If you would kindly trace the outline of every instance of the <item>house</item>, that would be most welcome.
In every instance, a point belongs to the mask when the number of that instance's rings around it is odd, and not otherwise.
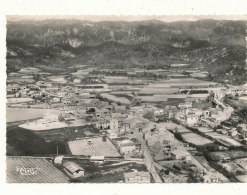
[[[107,135],[110,139],[114,139],[118,138],[118,133],[116,131],[112,130],[107,130],[106,133],[107,131]]]
[[[112,118],[127,118],[128,116],[127,111],[125,110],[113,110],[111,114],[112,116]]]
[[[81,83],[81,79],[76,78],[76,79],[73,80],[74,84],[80,84]]]
[[[239,132],[243,137],[243,138],[247,138],[247,125],[245,124],[239,124],[237,128]]]
[[[70,104],[71,105],[67,105],[64,107],[65,113],[69,113],[73,114],[76,113],[77,107],[78,106],[74,105]]]
[[[164,110],[162,109],[158,109],[154,111],[154,115],[156,116],[160,116],[164,114]]]
[[[149,173],[147,172],[142,172],[144,171],[139,172],[137,171],[133,171],[135,172],[124,173],[124,177],[125,183],[149,183],[151,182],[151,178]]]
[[[52,83],[48,83],[44,81],[38,81],[36,84],[37,86],[42,87],[52,87]]]
[[[7,88],[7,92],[11,92],[15,93],[19,91],[20,89],[20,88],[17,84],[15,85],[8,85]]]
[[[163,152],[164,156],[164,159],[166,160],[170,159],[169,160],[173,158],[173,156],[170,150],[172,149],[167,148],[168,150]]]
[[[63,164],[64,156],[62,155],[60,156],[56,156],[53,161],[54,163],[54,164],[58,165],[62,165]]]
[[[217,129],[216,132],[224,135],[228,135],[228,131],[225,129]]]
[[[187,109],[192,107],[192,102],[186,102],[184,103],[180,103],[178,107],[181,109]]]
[[[84,176],[84,169],[75,163],[73,162],[68,161],[63,163],[64,171],[69,177],[74,179],[77,178]]]
[[[101,118],[110,117],[111,115],[111,111],[109,109],[105,108],[99,108],[101,109],[96,109],[96,111],[95,115],[97,118]]]
[[[220,157],[220,162],[227,163],[225,162],[230,162],[231,160],[230,156],[226,155]]]
[[[55,97],[51,99],[51,102],[56,103],[60,102],[62,100],[59,98]]]
[[[124,120],[123,121],[119,121],[120,132],[121,130],[124,134],[129,133],[130,133],[131,127],[129,122]]]
[[[110,121],[105,119],[97,119],[95,122],[96,129],[97,128],[101,130],[108,129],[110,129]]]
[[[121,143],[120,146],[120,153],[124,155],[128,154],[135,150],[136,148],[135,143],[131,142],[133,141],[129,141],[125,143]]]
[[[203,111],[200,109],[197,108],[188,109],[190,110],[190,112],[199,117],[203,115]]]
[[[57,95],[60,97],[65,97],[67,93],[65,92],[60,91],[56,93],[58,94]]]
[[[189,153],[185,150],[180,150],[182,149],[178,150],[175,150],[171,152],[172,158],[178,160],[187,160],[185,161],[190,160],[191,160],[191,156],[190,153]]]
[[[75,121],[76,117],[75,119],[75,116],[69,113],[64,113],[60,115],[59,116],[59,120],[65,121],[68,122]]]
[[[170,118],[170,119],[175,117],[178,110],[179,109],[175,106],[171,106],[170,105],[166,106],[164,111],[167,113],[167,117]]]
[[[211,112],[209,110],[205,110],[204,112],[203,110],[203,115],[206,119],[207,118],[211,117]]]
[[[208,172],[205,174],[203,174],[202,178],[204,183],[218,183],[219,182],[219,178],[217,174],[218,173],[212,172]]]
[[[95,106],[90,106],[86,107],[86,112],[87,116],[101,118],[111,117],[111,110],[108,109],[103,106],[105,105],[97,105]],[[97,104],[97,103],[98,102],[94,103]]]
[[[126,132],[130,132],[131,124],[128,122],[124,122],[123,124],[124,126],[123,125],[124,128],[125,133]]]
[[[232,129],[228,131],[228,135],[233,137],[237,136],[238,132],[236,129],[237,128],[233,129]]]
[[[200,122],[201,124],[205,124],[205,125],[210,127],[213,128],[217,127],[217,125],[214,119],[210,118],[206,119],[202,119],[201,117]]]
[[[116,119],[110,119],[110,129],[113,130],[118,130],[119,126],[118,128],[118,120]]]
[[[103,163],[105,158],[104,156],[91,156],[90,158],[90,162],[97,163]]]
[[[198,124],[198,121],[199,117],[193,114],[189,114],[187,115],[186,116],[186,124],[190,127],[194,126]]]
[[[87,116],[95,116],[96,114],[96,112],[97,108],[95,107],[86,107],[86,112]]]

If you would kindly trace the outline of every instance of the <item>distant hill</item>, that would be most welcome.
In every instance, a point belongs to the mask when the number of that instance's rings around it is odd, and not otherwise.
[[[243,69],[245,65],[246,53],[246,21],[231,21],[201,20],[193,22],[186,21],[167,23],[155,20],[136,22],[126,22],[122,21],[110,22],[105,21],[97,22],[74,20],[45,20],[43,21],[8,21],[7,26],[7,72],[15,71],[26,66],[36,66],[45,65],[53,67],[63,68],[76,63],[94,66],[112,66],[116,68],[136,67],[137,66],[164,68],[173,63],[188,63],[196,66],[200,64],[204,65],[205,69],[209,71],[213,79],[225,79],[227,74],[234,78],[238,74],[241,78],[233,79],[236,84],[246,79],[246,75]]]

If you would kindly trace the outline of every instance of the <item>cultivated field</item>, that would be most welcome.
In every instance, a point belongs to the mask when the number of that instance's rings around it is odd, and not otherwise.
[[[204,133],[213,132],[214,130],[208,127],[197,127],[197,130],[200,132]]]
[[[66,83],[67,81],[64,77],[64,75],[60,75],[62,76],[53,76],[47,77],[49,80],[60,83]]]
[[[161,123],[164,124],[165,128],[173,132],[173,133],[177,132],[181,134],[182,133],[190,133],[191,131],[180,125],[174,124],[176,123],[169,122],[167,123]]]
[[[123,76],[107,76],[102,80],[108,84],[143,84],[147,82],[147,80],[141,79],[133,79]]]
[[[27,123],[19,125],[19,127],[26,129],[27,129],[35,131],[41,131],[53,129],[56,129],[68,127],[68,125],[64,122],[56,121],[44,123],[38,123],[35,121],[33,122]]]
[[[214,143],[210,140],[206,138],[202,137],[199,135],[195,133],[185,133],[180,135],[182,136],[182,137],[184,141],[189,142],[187,143],[191,143],[197,146],[202,146],[207,144],[211,144]]]
[[[243,145],[233,139],[225,135],[220,134],[216,132],[210,132],[205,134],[215,139],[225,145],[229,147],[230,146],[241,146]]]
[[[247,177],[247,163],[246,158],[244,159],[239,159],[226,163],[218,163],[219,165],[229,173],[235,175],[246,175]]]
[[[208,75],[202,73],[194,73],[189,75],[192,77],[204,78]]]
[[[148,87],[150,86],[146,87],[142,89],[137,93],[140,94],[149,94],[162,95],[166,95],[173,94],[178,92],[178,88],[171,88],[167,87],[169,88],[161,87]]]
[[[34,99],[30,98],[8,98],[7,101],[8,104],[15,104],[18,103],[16,104],[20,103],[33,102],[34,102]]]
[[[195,86],[199,85],[199,86],[203,84],[203,85],[207,85],[207,86],[211,85],[215,85],[217,83],[206,81],[200,80],[192,78],[182,78],[180,79],[171,79],[162,81],[162,83],[175,84],[181,84]]]
[[[23,108],[7,108],[6,111],[7,116],[6,118],[7,122],[13,122],[17,121],[28,120],[38,118],[44,117],[42,116],[47,113],[55,114],[59,114],[62,112],[58,110],[45,109],[41,109]]]
[[[212,152],[208,153],[209,158],[214,161],[218,161],[223,157],[227,157],[225,156],[231,157],[229,158],[233,160],[236,159],[246,158],[247,156],[247,155],[246,151],[238,150],[231,150],[227,151],[220,151]]]
[[[100,96],[105,99],[109,101],[110,101],[123,104],[129,104],[130,102],[127,98],[123,97],[119,97],[109,94],[105,93],[101,93]]]
[[[159,102],[166,101],[169,99],[162,97],[157,96],[159,97],[156,96],[140,96],[141,100],[141,101],[146,102]]]
[[[112,91],[130,91],[128,92],[138,91],[142,88],[143,88],[144,85],[136,85],[120,84],[119,85],[113,84],[114,85],[110,84],[109,87]]]

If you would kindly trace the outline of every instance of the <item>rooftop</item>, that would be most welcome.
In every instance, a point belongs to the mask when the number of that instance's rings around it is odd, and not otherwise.
[[[84,169],[75,163],[73,162],[68,161],[64,163],[63,164],[63,165],[66,169],[72,173],[77,172],[75,171],[82,170],[83,172]]]
[[[47,159],[34,157],[7,157],[6,164],[7,165],[6,180],[9,183],[68,183],[69,181],[68,177],[65,175],[59,170],[50,162]]]
[[[179,149],[180,150],[176,150],[172,151],[173,154],[177,156],[190,156],[190,153],[185,150]]]
[[[70,141],[68,143],[69,148],[72,154],[72,155],[76,155],[95,156],[103,156],[116,157],[120,157],[120,155],[115,147],[108,137],[107,136],[105,141],[102,140],[102,137],[93,137],[89,139],[85,139]]]

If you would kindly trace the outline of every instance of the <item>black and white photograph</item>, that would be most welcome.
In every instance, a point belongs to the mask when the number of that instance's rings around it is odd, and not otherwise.
[[[166,15],[154,16],[145,16],[63,15],[7,15],[6,20],[6,69],[7,73],[6,92],[6,183],[13,183],[223,183],[247,183],[247,59],[247,15],[231,16],[170,16]]]

